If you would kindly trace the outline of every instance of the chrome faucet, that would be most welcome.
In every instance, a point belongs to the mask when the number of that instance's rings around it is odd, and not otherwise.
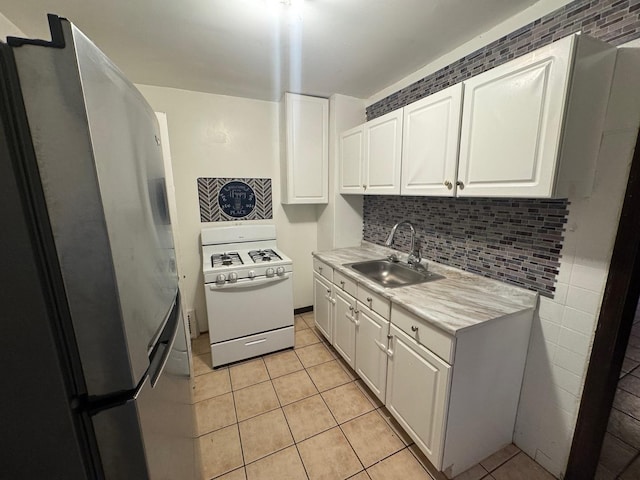
[[[392,228],[390,233],[385,243],[387,247],[391,247],[397,228],[401,225],[406,224],[410,228],[411,236],[411,240],[410,251],[409,255],[407,259],[407,263],[412,267],[417,268],[420,264],[421,260],[421,256],[420,249],[416,247],[416,232],[414,227],[409,221],[405,220],[395,224]]]

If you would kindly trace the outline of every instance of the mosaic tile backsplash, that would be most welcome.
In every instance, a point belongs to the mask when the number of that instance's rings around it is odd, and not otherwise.
[[[548,297],[553,297],[555,278],[558,273],[564,226],[567,220],[569,202],[564,200],[514,199],[462,199],[404,196],[366,196],[364,204],[364,224],[363,239],[383,246],[392,226],[400,220],[409,220],[415,226],[423,258],[452,266],[529,289]],[[410,239],[409,228],[401,226],[395,236],[393,247],[409,253]]]
[[[640,0],[577,0],[503,37],[368,107],[366,112],[368,121],[420,99],[536,49],[579,31],[615,45],[619,45],[640,37]]]
[[[268,219],[273,218],[272,210],[272,189],[271,178],[219,178],[201,177],[197,179],[200,214],[200,222],[209,222]]]

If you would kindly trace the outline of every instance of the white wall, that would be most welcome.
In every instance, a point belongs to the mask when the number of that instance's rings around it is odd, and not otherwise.
[[[27,37],[15,24],[14,24],[9,20],[2,14],[0,12],[0,38],[3,42],[7,36]]]
[[[200,229],[210,224],[200,224],[196,178],[201,177],[248,177],[271,178],[273,189],[273,220],[252,222],[276,224],[279,247],[294,261],[294,308],[313,305],[311,251],[317,248],[317,230],[316,207],[312,205],[281,206],[280,201],[280,165],[279,104],[270,102],[144,85],[137,86],[155,110],[165,112],[167,116],[180,231],[179,233],[182,255],[184,297],[188,308],[195,308],[200,328],[207,329],[200,247]]]
[[[362,215],[363,201],[363,195],[349,195],[343,196],[336,192],[339,181],[339,154],[340,150],[339,139],[341,132],[365,122],[365,115],[364,100],[336,94],[330,97],[329,116],[329,204],[318,206],[318,250],[324,250],[359,245],[362,239],[363,221]]]
[[[516,444],[552,473],[559,476],[565,472],[586,372],[602,300],[640,119],[640,98],[637,94],[637,80],[640,76],[640,41],[634,41],[620,48],[597,167],[594,191],[588,199],[570,198],[569,214],[555,299],[541,298],[534,321],[514,440]]]

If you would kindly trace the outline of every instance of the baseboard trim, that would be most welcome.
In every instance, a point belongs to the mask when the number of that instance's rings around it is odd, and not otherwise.
[[[294,309],[294,315],[297,315],[313,311],[313,306],[305,306],[307,307],[303,307]]]

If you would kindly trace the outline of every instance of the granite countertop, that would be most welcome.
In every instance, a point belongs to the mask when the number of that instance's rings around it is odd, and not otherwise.
[[[537,293],[434,262],[427,262],[428,270],[444,276],[444,279],[404,287],[386,288],[343,264],[385,258],[392,253],[397,253],[402,261],[406,261],[407,254],[364,241],[361,246],[338,249],[329,251],[313,252],[313,256],[350,278],[399,305],[426,321],[454,336],[464,330],[488,321],[535,308],[537,301]]]

